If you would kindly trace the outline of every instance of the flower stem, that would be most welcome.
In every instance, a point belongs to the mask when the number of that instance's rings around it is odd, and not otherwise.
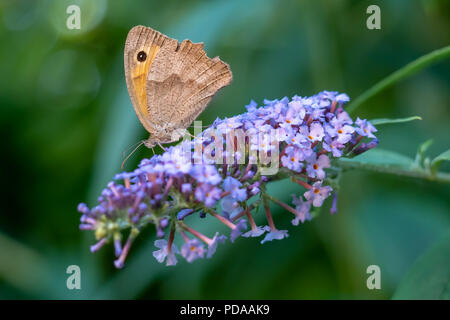
[[[224,217],[220,215],[214,211],[212,210],[208,210],[209,213],[216,218],[221,222],[231,229],[233,230],[237,227],[235,225]]]
[[[133,228],[126,242],[118,259],[114,261],[114,266],[115,264],[116,268],[122,268],[124,265],[124,263],[129,251],[134,240],[138,234],[139,232],[137,229]]]
[[[265,203],[264,206],[265,212],[266,210],[266,215],[269,226],[272,231],[275,231],[276,229],[275,225],[274,224],[273,218],[269,208],[268,204]]]
[[[168,253],[170,254],[172,249],[173,239],[174,241],[175,229],[175,224],[173,224],[171,228],[170,235],[169,233],[168,246]]]
[[[212,241],[212,239],[211,239],[194,229],[185,224],[183,224],[182,227],[187,231],[204,242],[208,245],[210,245]]]
[[[293,177],[291,177],[291,180],[296,183],[306,188],[307,189],[312,189],[312,186],[309,184],[301,180],[297,179],[296,179]]]
[[[295,215],[299,214],[298,213],[297,211],[288,205],[281,201],[267,194],[266,193],[266,197],[276,204],[280,206],[290,212],[294,214]]]
[[[336,108],[337,102],[335,101],[333,101],[331,107],[330,112],[333,113],[334,113]]]
[[[245,211],[245,213],[250,223],[252,230],[255,230],[257,227],[253,217],[248,208]]]

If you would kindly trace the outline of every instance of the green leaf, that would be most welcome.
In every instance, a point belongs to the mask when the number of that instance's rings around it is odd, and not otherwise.
[[[419,116],[411,116],[411,117],[395,119],[391,119],[383,118],[370,120],[369,122],[374,125],[381,125],[386,124],[399,123],[408,122],[416,120],[421,120],[423,119]]]
[[[426,152],[429,148],[432,145],[433,141],[431,138],[420,145],[418,149],[418,154],[422,155],[421,156],[421,157],[425,157],[425,154]]]
[[[420,257],[416,263],[411,268],[404,279],[399,286],[394,294],[393,299],[450,299],[450,231],[448,231],[446,236]]]
[[[431,168],[433,172],[438,172],[436,171],[440,168],[439,167],[443,161],[450,161],[450,149],[442,153],[432,160],[431,164]]]
[[[419,145],[415,160],[414,167],[416,168],[420,168],[424,167],[426,158],[426,152],[432,144],[434,140],[430,139]],[[427,160],[426,163],[429,163],[429,160]]]
[[[446,47],[439,49],[420,57],[412,62],[408,64],[404,67],[396,71],[379,82],[367,90],[350,103],[346,109],[350,113],[354,112],[358,107],[374,96],[404,79],[411,76],[432,64],[444,59],[450,57],[450,46],[446,46]]]
[[[372,165],[388,167],[397,167],[407,169],[409,169],[414,163],[413,159],[393,151],[376,148],[368,151],[362,154],[350,159],[345,158],[339,159],[339,162],[356,163],[362,165],[372,166]]]
[[[431,172],[427,164],[427,169],[417,165],[416,161],[404,155],[391,151],[380,149],[372,149],[360,155],[353,158],[342,158],[333,160],[333,165],[342,169],[360,169],[401,176],[414,178],[423,179],[445,183],[450,183],[450,174],[442,172]],[[428,141],[419,148],[419,152],[424,152],[431,142]]]

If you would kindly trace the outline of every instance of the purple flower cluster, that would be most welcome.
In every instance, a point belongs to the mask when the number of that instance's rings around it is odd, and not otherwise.
[[[202,217],[210,216],[226,226],[230,231],[229,238],[233,242],[239,237],[264,237],[261,243],[287,237],[287,230],[279,230],[275,225],[268,203],[273,202],[295,216],[291,224],[297,225],[311,219],[311,208],[322,206],[325,199],[334,194],[331,212],[336,213],[336,193],[330,185],[337,173],[333,168],[333,158],[356,155],[376,146],[375,127],[365,120],[357,119],[355,124],[342,106],[350,100],[346,94],[325,91],[311,97],[295,96],[291,99],[266,100],[260,108],[253,100],[247,107],[247,112],[231,118],[218,119],[208,128],[191,140],[186,139],[177,145],[168,148],[163,154],[142,160],[136,171],[119,173],[114,179],[124,183],[110,182],[99,198],[99,204],[91,209],[82,203],[77,208],[82,214],[80,228],[84,230],[93,230],[98,241],[90,250],[96,251],[106,243],[113,242],[117,258],[114,265],[119,268],[123,266],[133,240],[146,225],[154,224],[158,239],[154,242],[157,249],[153,254],[158,262],[175,266],[180,255],[189,262],[205,257],[210,258],[216,250],[218,244],[224,242],[226,237],[217,233],[211,238],[198,231],[187,223],[188,217],[198,214]],[[287,177],[304,188],[304,193],[293,197],[293,207],[265,193],[267,182]],[[257,226],[253,216],[258,213],[261,204],[264,209],[268,225]],[[179,235],[180,244],[179,249],[175,243],[175,235]],[[125,242],[121,239],[126,231],[129,235]],[[269,166],[275,166],[275,171],[266,171]]]

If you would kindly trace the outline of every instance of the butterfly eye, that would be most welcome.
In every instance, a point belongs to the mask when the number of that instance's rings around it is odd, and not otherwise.
[[[141,62],[145,61],[147,57],[147,55],[144,51],[140,51],[137,55],[137,60]]]

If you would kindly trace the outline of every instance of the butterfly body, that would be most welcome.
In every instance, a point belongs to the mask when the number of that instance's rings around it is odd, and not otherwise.
[[[141,123],[150,134],[150,138],[144,142],[147,147],[177,141],[182,136],[181,131],[185,130],[204,109],[217,91],[231,82],[232,76],[229,66],[218,58],[208,58],[201,43],[193,43],[189,40],[185,40],[180,43],[148,27],[137,26],[130,30],[125,44],[124,61],[127,86],[134,109]]]

